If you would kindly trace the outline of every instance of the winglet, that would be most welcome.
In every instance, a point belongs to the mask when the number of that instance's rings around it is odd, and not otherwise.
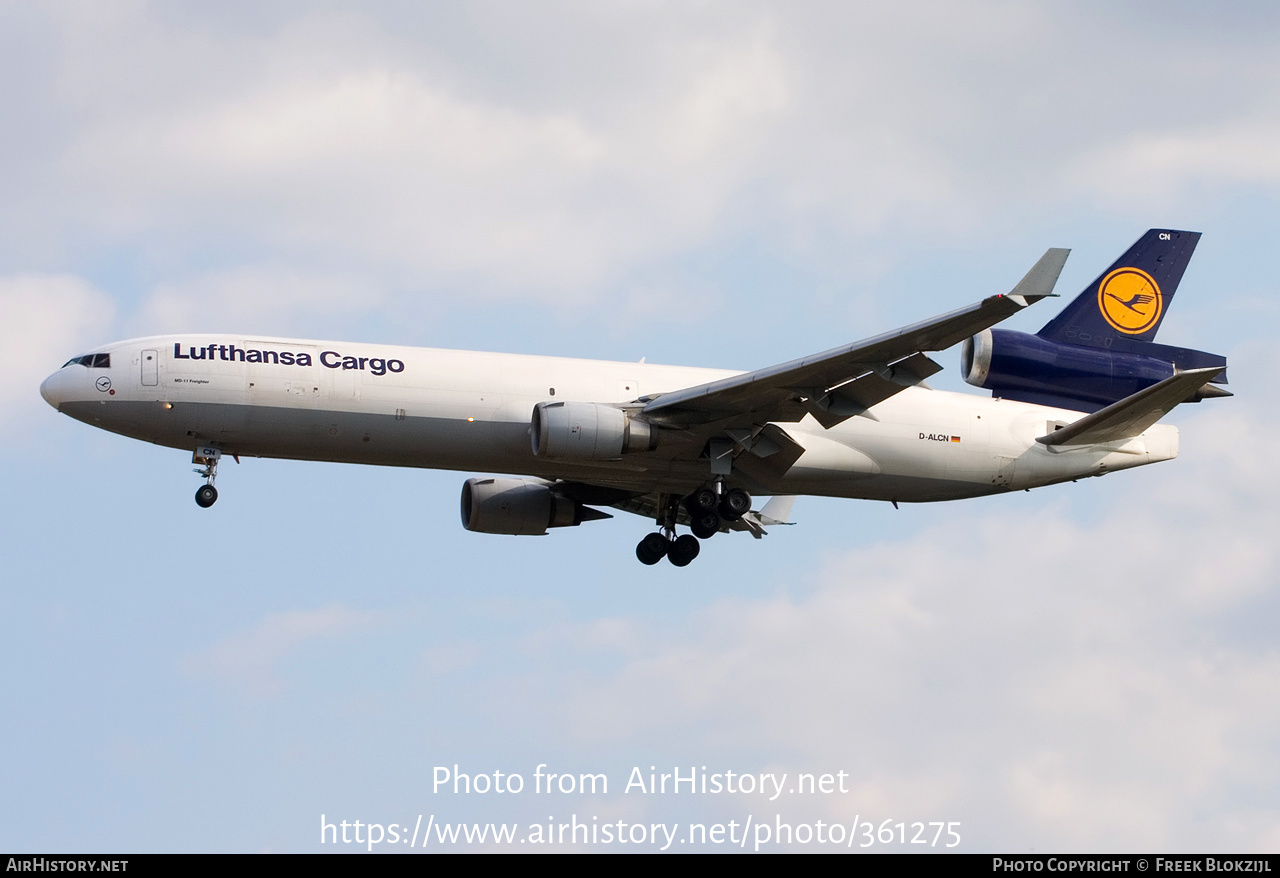
[[[1051,433],[1037,438],[1037,442],[1048,446],[1096,444],[1134,438],[1158,421],[1176,406],[1194,397],[1201,388],[1222,371],[1222,367],[1207,367],[1178,373]]]
[[[1046,297],[1053,296],[1053,290],[1071,250],[1062,248],[1050,248],[1038,261],[1007,296],[1024,307]]]

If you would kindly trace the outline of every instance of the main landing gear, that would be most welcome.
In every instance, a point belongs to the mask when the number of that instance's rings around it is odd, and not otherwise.
[[[218,493],[214,485],[218,462],[221,456],[221,450],[211,446],[203,446],[196,449],[193,455],[193,463],[200,465],[193,471],[205,478],[206,484],[200,487],[195,494],[195,502],[202,508],[209,508],[217,501]]]
[[[700,545],[698,539],[688,534],[672,538],[663,533],[651,533],[641,540],[636,549],[637,558],[646,565],[653,565],[659,562],[663,557],[667,557],[674,566],[683,567],[689,564],[700,552]]]
[[[636,547],[636,556],[644,565],[655,565],[665,556],[676,567],[685,567],[696,558],[700,551],[700,540],[708,539],[720,531],[724,523],[737,520],[750,510],[752,501],[750,494],[741,488],[732,488],[722,492],[718,490],[721,486],[718,482],[714,487],[704,487],[683,498],[672,497],[665,506],[663,516],[659,521],[663,531],[649,534]],[[689,516],[692,535],[675,536],[675,527],[680,505]]]

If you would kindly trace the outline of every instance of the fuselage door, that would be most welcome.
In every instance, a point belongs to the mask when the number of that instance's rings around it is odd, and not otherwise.
[[[141,382],[143,386],[154,386],[158,385],[158,351],[154,350],[143,350],[141,353]]]

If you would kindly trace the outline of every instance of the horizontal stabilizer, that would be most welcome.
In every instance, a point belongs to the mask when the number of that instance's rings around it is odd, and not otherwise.
[[[1181,372],[1037,439],[1040,443],[1050,446],[1062,445],[1067,446],[1095,444],[1125,440],[1139,435],[1162,418],[1177,405],[1191,398],[1222,370],[1218,367],[1208,367]]]

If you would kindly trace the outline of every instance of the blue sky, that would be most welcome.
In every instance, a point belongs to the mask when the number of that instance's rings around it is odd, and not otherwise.
[[[1280,654],[1272,621],[1277,618],[1273,350],[1280,15],[1268,4],[672,4],[262,5],[0,3],[0,305],[3,587],[0,592],[1,849],[13,851],[318,851],[319,815],[366,822],[568,820],[707,821],[735,819],[961,821],[964,851],[1273,851],[1280,847]],[[226,331],[739,368],[771,365],[1006,291],[1048,246],[1073,248],[1058,291],[1079,291],[1148,227],[1204,232],[1161,340],[1227,354],[1235,398],[1177,410],[1183,456],[1173,463],[1029,493],[920,508],[802,498],[790,527],[761,540],[715,538],[691,568],[642,568],[631,553],[646,524],[626,517],[528,539],[467,534],[457,520],[461,474],[257,460],[222,467],[217,507],[198,510],[187,455],[92,430],[42,403],[38,381],[81,349],[136,334]],[[620,792],[632,766],[751,772],[848,772],[850,793],[771,803],[755,795],[638,797]],[[434,765],[474,772],[606,772],[610,794],[559,798],[433,795]],[[1058,309],[1049,301],[1008,324],[1034,330]],[[953,353],[934,385],[960,390]]]

